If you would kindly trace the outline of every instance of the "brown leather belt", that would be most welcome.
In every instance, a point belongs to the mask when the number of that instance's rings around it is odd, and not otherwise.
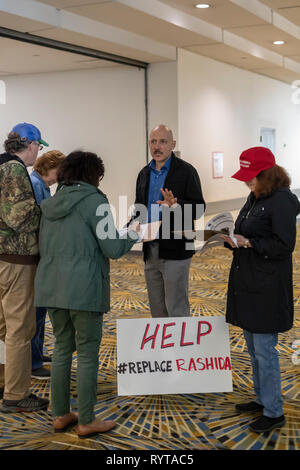
[[[35,255],[28,255],[8,254],[0,254],[0,261],[2,261],[14,264],[27,265],[37,265],[39,261],[40,257],[39,254]]]

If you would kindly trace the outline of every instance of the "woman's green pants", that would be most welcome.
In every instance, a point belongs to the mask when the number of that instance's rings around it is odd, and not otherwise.
[[[74,310],[60,309],[48,309],[48,313],[52,324],[55,340],[55,344],[51,369],[51,391],[52,413],[53,417],[65,415],[70,412],[70,388],[72,357],[73,352],[77,350],[77,387],[79,424],[87,424],[91,422],[95,419],[94,408],[96,401],[98,369],[98,359],[99,351],[102,335],[102,326],[103,314],[99,313]]]

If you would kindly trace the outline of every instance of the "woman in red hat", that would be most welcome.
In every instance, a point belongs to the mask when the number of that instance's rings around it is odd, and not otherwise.
[[[289,330],[293,324],[292,254],[296,239],[296,217],[300,210],[299,200],[289,189],[291,181],[285,169],[276,164],[274,155],[269,149],[262,147],[254,147],[243,152],[240,157],[240,170],[232,177],[246,183],[251,191],[235,222],[235,233],[238,249],[228,237],[224,237],[228,247],[233,248],[233,259],[229,277],[227,304],[226,321],[243,329],[252,364],[254,388],[256,396],[256,400],[236,405],[238,412],[262,412],[262,416],[250,425],[250,430],[257,432],[265,432],[281,426],[285,423],[282,406],[280,371],[278,354],[275,348],[278,341],[278,333]]]

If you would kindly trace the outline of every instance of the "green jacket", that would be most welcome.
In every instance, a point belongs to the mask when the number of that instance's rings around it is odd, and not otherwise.
[[[0,154],[0,254],[11,255],[34,255],[38,254],[38,232],[40,220],[40,210],[35,200],[27,169],[18,157],[8,154]]]
[[[42,215],[40,230],[40,259],[35,280],[35,305],[40,307],[55,308],[100,312],[107,312],[110,308],[110,301],[109,258],[117,259],[129,251],[137,239],[137,232],[129,232],[130,238],[120,238],[115,226],[107,198],[102,192],[92,185],[82,182],[69,186],[60,185],[54,197],[42,201],[41,206]]]

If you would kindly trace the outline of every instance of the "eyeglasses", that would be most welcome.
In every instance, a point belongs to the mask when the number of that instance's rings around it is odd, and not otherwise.
[[[38,142],[38,141],[33,141],[33,143],[39,146],[39,151],[40,151],[45,147]]]

